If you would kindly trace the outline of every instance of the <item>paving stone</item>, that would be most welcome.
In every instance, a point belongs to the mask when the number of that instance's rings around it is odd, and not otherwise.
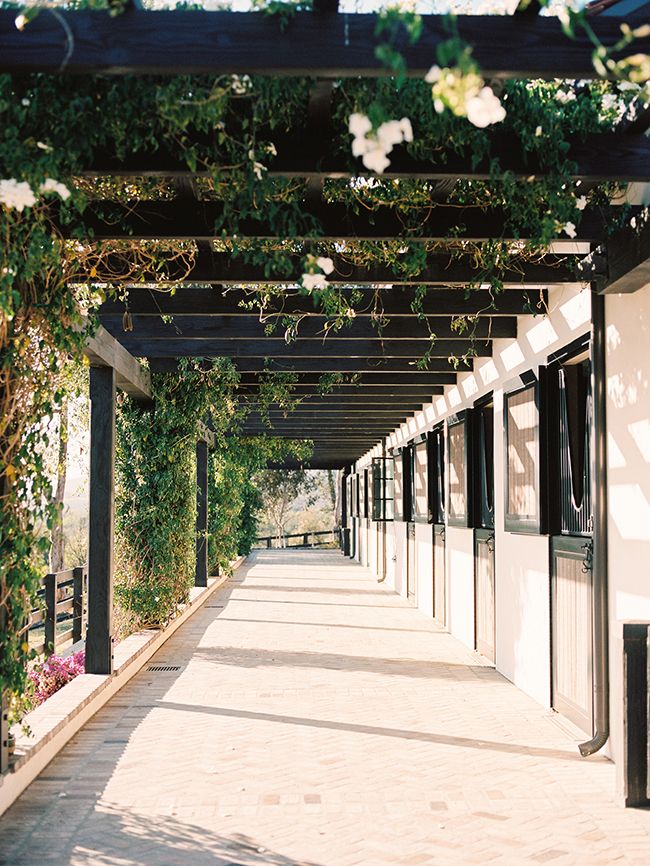
[[[579,866],[650,864],[650,813],[620,809],[613,803],[614,767],[602,757],[582,761],[570,733],[549,714],[407,602],[383,587],[364,569],[334,552],[266,551],[258,554],[173,636],[151,662],[181,666],[180,672],[160,674],[142,670],[70,743],[0,821],[0,864],[15,866],[363,866],[468,866],[472,864]]]

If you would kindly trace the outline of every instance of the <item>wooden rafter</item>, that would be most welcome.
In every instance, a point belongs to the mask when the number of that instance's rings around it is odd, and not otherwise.
[[[377,15],[352,15],[297,13],[283,30],[274,17],[259,13],[155,11],[147,12],[131,9],[120,15],[89,11],[42,13],[21,32],[14,25],[16,12],[0,11],[0,72],[50,72],[127,74],[256,73],[275,75],[305,75],[318,78],[386,76],[387,70],[375,56]],[[459,16],[459,35],[474,47],[473,53],[486,78],[593,78],[592,46],[586,35],[579,33],[574,41],[563,36],[560,23],[555,17],[499,16]],[[409,75],[423,78],[434,60],[436,46],[449,37],[444,16],[423,16],[423,35],[417,43],[410,46],[406,33],[397,45],[405,57]],[[603,43],[612,44],[620,37],[621,18],[594,17],[592,26]],[[650,40],[640,39],[635,50],[648,53]]]

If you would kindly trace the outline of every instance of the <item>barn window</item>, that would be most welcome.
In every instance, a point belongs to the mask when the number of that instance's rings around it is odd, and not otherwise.
[[[548,369],[549,393],[549,449],[551,464],[550,474],[553,531],[565,535],[586,535],[592,533],[593,515],[592,492],[592,417],[591,368],[589,338],[585,337],[553,357]]]
[[[476,512],[475,517],[475,526],[479,528],[494,528],[494,409],[492,395],[476,404],[473,411],[474,455],[474,461],[475,471],[474,475]]]
[[[448,475],[449,481],[448,510],[448,521],[450,525],[463,526],[470,526],[469,479],[471,475],[469,440],[469,427],[470,421],[468,412],[464,411],[449,417],[448,422]]]
[[[444,524],[445,520],[445,449],[444,424],[439,424],[429,433],[428,442],[428,467],[429,495],[431,518],[434,523]]]
[[[539,533],[545,531],[542,480],[545,476],[542,464],[545,456],[540,445],[540,404],[542,395],[539,380],[531,371],[521,377],[504,395],[504,415],[506,459],[505,464],[505,529],[512,532]]]
[[[429,473],[429,438],[426,434],[416,438],[411,445],[413,469],[413,476],[412,519],[417,522],[428,523],[431,519]]]
[[[394,476],[393,472],[394,462],[392,457],[378,457],[372,459],[371,473],[372,501],[372,520],[377,521],[390,521],[394,519]]]

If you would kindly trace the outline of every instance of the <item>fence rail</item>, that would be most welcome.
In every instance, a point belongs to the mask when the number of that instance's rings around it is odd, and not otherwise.
[[[36,604],[31,612],[28,628],[31,648],[39,654],[49,655],[54,654],[68,643],[76,643],[84,637],[87,623],[87,586],[88,576],[87,565],[59,572],[47,574],[44,578],[41,587],[37,593]]]
[[[274,535],[264,536],[256,538],[255,542],[255,546],[270,549],[319,547],[328,544],[334,544],[338,546],[339,542],[339,537],[337,531],[333,529],[331,530],[290,534],[279,537]],[[298,543],[291,544],[291,539],[301,539]]]

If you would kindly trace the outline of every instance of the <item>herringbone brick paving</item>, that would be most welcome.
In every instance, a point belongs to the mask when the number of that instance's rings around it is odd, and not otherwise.
[[[473,864],[583,866],[650,863],[650,814],[618,808],[613,802],[613,767],[604,758],[580,759],[571,735],[549,714],[401,598],[381,587],[368,572],[334,552],[273,551],[256,554],[161,650],[151,662],[181,665],[180,673],[141,672],[74,739],[0,821],[0,863],[20,866],[51,864],[126,866],[436,866]]]

